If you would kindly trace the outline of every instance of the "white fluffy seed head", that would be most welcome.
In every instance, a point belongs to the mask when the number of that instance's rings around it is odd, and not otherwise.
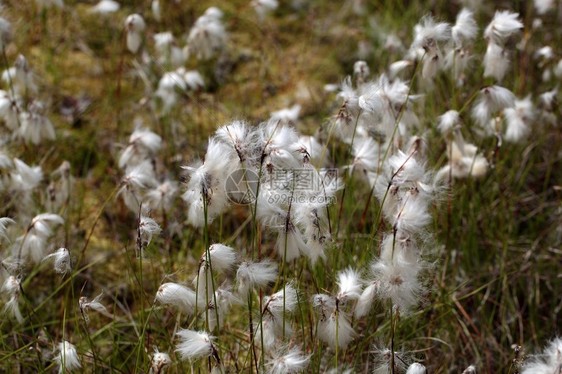
[[[294,287],[293,283],[288,283],[282,289],[268,297],[265,297],[263,301],[264,309],[271,313],[276,318],[283,318],[283,312],[287,313],[292,312],[295,310],[298,301],[298,297],[296,289]]]
[[[477,122],[482,126],[486,126],[489,122],[493,114],[506,108],[515,106],[515,95],[509,90],[503,87],[496,85],[493,86],[488,86],[482,89],[471,113],[473,118]]]
[[[473,41],[476,36],[478,29],[474,16],[473,12],[466,8],[464,8],[458,13],[455,24],[452,28],[452,38],[456,46],[459,47],[468,42]]]
[[[441,115],[438,119],[438,123],[437,127],[440,132],[444,135],[450,134],[455,128],[461,124],[460,115],[456,110],[450,110]]]
[[[510,66],[509,56],[506,50],[502,47],[493,42],[490,42],[487,47],[483,62],[485,70],[484,71],[484,77],[491,77],[495,78],[498,82],[502,81],[506,74]]]
[[[291,107],[281,109],[277,111],[272,112],[270,119],[274,121],[279,121],[285,124],[289,124],[297,122],[301,109],[300,105],[296,104]]]
[[[7,226],[10,224],[12,224],[16,222],[12,219],[8,217],[1,217],[0,220],[0,237],[5,238],[3,239],[9,240],[8,236],[7,235]]]
[[[200,358],[211,356],[214,350],[213,341],[216,337],[210,336],[207,332],[201,331],[195,331],[186,329],[182,329],[176,333],[180,340],[179,344],[176,347],[176,352],[179,353],[182,360],[194,360]]]
[[[127,49],[132,53],[137,53],[141,45],[142,41],[142,33],[146,27],[144,19],[138,14],[132,14],[127,17],[125,21],[126,35],[126,39]]]
[[[325,320],[320,320],[318,323],[317,334],[319,339],[325,343],[333,349],[337,346],[342,349],[346,348],[355,336],[355,332],[352,327],[348,317],[343,311],[335,311]]]
[[[304,355],[298,346],[291,349],[279,349],[274,352],[271,360],[266,363],[268,367],[268,373],[273,374],[298,373],[302,372],[306,369],[311,355]]]
[[[340,302],[344,303],[349,300],[354,300],[359,298],[361,294],[362,285],[361,284],[361,278],[358,272],[353,269],[349,268],[345,270],[338,273],[338,278],[337,282],[339,289],[337,297]]]
[[[87,324],[89,321],[89,311],[93,310],[99,313],[107,314],[107,310],[101,302],[102,296],[103,298],[103,293],[102,292],[92,300],[90,302],[87,297],[80,297],[79,302],[79,307],[81,312]]]
[[[378,289],[378,285],[375,283],[371,283],[364,289],[356,304],[354,311],[355,318],[360,318],[368,314],[375,300],[377,293]]]
[[[489,40],[495,42],[496,44],[503,45],[510,37],[519,33],[523,29],[523,25],[519,18],[519,14],[508,11],[496,11],[493,19],[484,31],[484,37]]]
[[[170,358],[169,354],[165,353],[166,352],[161,352],[156,348],[154,353],[152,357],[152,362],[151,367],[152,373],[161,373],[163,368],[169,366],[172,362],[171,358]]]
[[[422,48],[429,52],[430,51],[437,48],[437,42],[443,42],[449,40],[451,36],[451,26],[445,22],[437,22],[430,16],[425,16],[414,28],[414,40],[412,44],[412,49]]]
[[[144,245],[148,245],[151,241],[154,235],[158,235],[162,231],[160,227],[157,222],[153,219],[149,217],[143,215],[140,217],[139,228],[140,233],[142,240],[143,238]]]
[[[75,346],[67,341],[63,341],[58,344],[58,348],[59,352],[55,359],[56,362],[59,367],[59,373],[65,373],[68,371],[72,371],[81,368],[81,364]]]
[[[209,254],[212,267],[213,271],[222,272],[227,271],[233,268],[237,261],[237,254],[234,248],[221,244],[217,243],[213,244],[209,247]],[[205,263],[207,262],[207,252],[202,255],[201,261]]]
[[[33,231],[33,233],[43,237],[49,237],[52,233],[52,225],[59,224],[64,224],[64,219],[60,216],[56,214],[48,213],[44,213],[36,216],[32,219],[30,226],[30,231]]]
[[[96,5],[92,6],[89,10],[90,13],[94,13],[102,15],[113,13],[119,10],[121,5],[117,2],[113,0],[100,0]]]
[[[530,374],[559,373],[562,367],[562,339],[557,337],[551,341],[541,354],[532,357],[526,361],[522,368],[521,374]]]
[[[4,308],[4,312],[16,319],[18,323],[23,324],[24,320],[23,316],[19,308],[19,295],[12,295],[9,300],[5,305]]]
[[[52,254],[46,256],[43,260],[47,260],[54,259],[54,270],[58,273],[63,275],[72,270],[71,264],[70,253],[68,249],[64,248],[60,248]]]
[[[165,283],[160,286],[157,292],[155,300],[165,305],[171,305],[176,307],[188,315],[192,313],[194,309],[196,301],[196,295],[194,291],[185,286],[175,283]]]
[[[406,372],[406,374],[423,374],[427,373],[427,371],[424,365],[417,363],[412,363],[408,368]]]
[[[273,261],[267,259],[260,262],[243,262],[238,268],[236,277],[239,285],[239,292],[244,295],[252,288],[262,288],[275,281],[277,277],[277,264],[272,262]]]

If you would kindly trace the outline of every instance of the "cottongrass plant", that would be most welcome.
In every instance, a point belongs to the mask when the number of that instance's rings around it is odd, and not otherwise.
[[[448,12],[422,16],[409,32],[405,24],[426,11],[416,4],[374,10],[373,5],[351,0],[341,6],[249,0],[246,7],[200,5],[152,0],[148,11],[104,0],[94,6],[62,5],[62,1],[38,1],[36,8],[6,6],[0,9],[0,48],[3,70],[0,94],[0,184],[5,209],[0,220],[2,323],[0,366],[4,370],[41,372],[56,364],[60,373],[81,370],[171,372],[189,371],[273,373],[324,372],[424,373],[444,369],[459,370],[476,361],[463,372],[502,371],[510,364],[524,373],[560,372],[561,339],[554,339],[541,355],[512,357],[507,345],[527,337],[543,338],[560,310],[552,301],[558,285],[549,278],[559,242],[555,199],[560,189],[556,180],[559,115],[557,79],[562,77],[558,31],[550,26],[555,19],[556,2],[537,0],[531,6],[493,12],[475,2],[464,2],[455,17]],[[9,22],[17,9],[17,19],[42,18],[41,33]],[[352,74],[322,93],[316,86],[340,73],[342,67]],[[80,107],[79,92],[86,91],[96,110],[67,110]],[[315,28],[313,40],[294,40],[293,33]],[[71,72],[83,69],[78,92]],[[90,191],[93,184],[105,197],[102,205]],[[123,144],[108,142],[117,128]],[[392,25],[395,9],[400,9],[401,24]],[[109,72],[117,74],[115,85],[106,85]],[[59,51],[69,55],[63,73]],[[114,106],[111,117],[103,117],[108,102]],[[114,182],[114,191],[106,195],[107,181]],[[61,5],[59,12],[46,12],[51,5]],[[326,46],[339,45],[326,56]],[[477,320],[474,310],[489,317]],[[494,339],[488,331],[502,332]]]
[[[53,264],[55,272],[64,275],[72,270],[70,254],[69,250],[66,248],[60,248],[54,252],[46,256],[43,261],[53,260]]]
[[[293,284],[290,283],[283,286],[281,290],[269,296],[264,297],[262,303],[262,308],[260,322],[256,329],[257,332],[255,340],[258,342],[258,346],[263,347],[267,352],[271,352],[281,344],[283,344],[283,340],[291,337],[292,333],[292,329],[290,321],[288,317],[295,311],[298,303],[298,296]]]
[[[339,292],[334,296],[323,294],[317,294],[313,296],[312,302],[319,316],[317,328],[317,334],[320,340],[327,344],[337,352],[338,348],[346,348],[353,339],[356,334],[350,322],[350,314],[349,310],[354,308],[352,302],[359,298],[362,286],[359,274],[354,269],[348,269],[338,273],[338,280]]]
[[[59,368],[59,373],[71,372],[83,368],[79,358],[75,345],[65,340],[58,344],[58,348],[59,354],[55,357],[55,361]]]
[[[142,16],[138,14],[132,14],[127,17],[125,21],[126,37],[126,42],[127,48],[130,52],[134,54],[138,52],[140,48],[143,38],[143,32],[146,28],[146,24]]]
[[[158,349],[156,348],[152,358],[152,364],[150,370],[150,374],[159,374],[164,372],[165,368],[167,368],[172,362],[172,360],[168,353],[158,351]]]
[[[177,307],[180,311],[187,315],[190,315],[194,312],[196,303],[196,292],[185,286],[177,283],[168,282],[162,284],[159,288],[156,294],[155,300],[164,305],[171,305]]]
[[[214,359],[214,363],[213,367],[220,364],[220,358],[217,349],[214,344],[215,337],[210,335],[204,331],[195,331],[186,329],[182,329],[175,334],[179,337],[179,342],[176,347],[176,351],[182,360],[196,360],[202,358],[211,357]]]
[[[89,314],[90,311],[94,311],[103,314],[107,315],[109,314],[105,306],[101,302],[104,293],[101,293],[93,299],[88,301],[88,298],[83,296],[79,298],[79,308],[83,318],[86,323],[89,323],[90,319]]]
[[[305,371],[307,367],[310,356],[304,355],[299,348],[293,348],[289,350],[279,349],[273,357],[267,362],[266,366],[268,373],[274,374],[291,373],[299,373]]]
[[[21,293],[21,281],[19,277],[13,275],[9,275],[6,279],[3,284],[1,290],[2,292],[7,294],[10,300],[4,304],[4,312],[7,313],[17,320],[19,323],[23,323],[24,319],[19,307],[19,301]]]
[[[531,356],[523,365],[521,369],[522,374],[556,373],[562,372],[562,339],[558,338],[554,338],[548,345],[541,354]]]

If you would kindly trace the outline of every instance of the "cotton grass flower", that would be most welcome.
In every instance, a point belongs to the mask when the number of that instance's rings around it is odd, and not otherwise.
[[[269,313],[278,319],[282,319],[284,313],[289,313],[294,311],[297,305],[298,301],[298,295],[293,283],[287,283],[282,289],[275,293],[270,296],[265,297],[263,301],[264,308],[264,314],[265,312]]]
[[[554,9],[555,9],[557,4],[555,0],[534,0],[533,2],[536,10],[539,15],[544,15],[550,11]]]
[[[304,371],[308,366],[310,355],[304,355],[298,346],[290,349],[284,349],[282,348],[275,351],[270,360],[266,361],[267,372],[271,374],[299,373]]]
[[[197,296],[195,292],[187,287],[180,284],[169,282],[170,283],[165,283],[160,286],[156,294],[155,300],[164,305],[171,305],[177,307],[182,312],[188,315],[192,314],[195,308]],[[198,300],[198,303],[204,302],[204,300]]]
[[[159,374],[164,372],[164,369],[172,363],[171,357],[166,352],[161,352],[155,347],[155,351],[152,356],[150,374]]]
[[[379,165],[379,161],[380,153],[378,144],[370,137],[358,137],[354,142],[352,148],[353,162],[349,167],[350,171],[356,171],[364,177],[366,176],[368,172],[372,172],[376,171]]]
[[[186,186],[187,188],[182,197],[189,205],[188,212],[188,219],[191,224],[197,227],[203,226],[205,222],[210,223],[227,207],[229,202],[225,188],[225,181],[230,172],[230,157],[232,156],[225,144],[214,139],[210,139],[208,145],[204,163],[198,166],[192,166],[184,167],[190,175],[190,179]]]
[[[303,236],[300,230],[294,225],[289,213],[288,212],[285,224],[281,224],[282,228],[278,232],[275,247],[280,258],[289,263],[290,262],[300,257],[301,254],[305,254],[309,252]]]
[[[257,14],[260,21],[263,21],[267,15],[273,12],[278,8],[279,4],[277,0],[252,0],[251,5],[254,9]]]
[[[55,130],[51,121],[44,114],[45,109],[42,103],[38,101],[34,101],[28,106],[28,111],[20,113],[20,127],[18,131],[18,136],[22,138],[27,143],[31,143],[35,145],[39,144],[44,140],[55,140]]]
[[[494,42],[495,44],[502,45],[512,36],[518,34],[523,29],[523,25],[519,18],[519,14],[508,11],[496,11],[493,19],[484,31],[484,37],[488,40]]]
[[[153,35],[155,49],[158,56],[158,62],[165,66],[169,66],[177,68],[184,65],[187,60],[185,50],[176,45],[174,35],[169,31],[163,32],[157,33]],[[155,3],[153,0],[153,4]]]
[[[506,74],[510,66],[510,63],[508,51],[502,47],[492,42],[490,42],[487,47],[483,62],[485,70],[484,71],[484,77],[494,77],[498,81],[502,81]]]
[[[18,191],[30,191],[35,189],[39,185],[43,178],[43,172],[41,166],[29,166],[23,161],[17,158],[13,158],[14,168],[10,175],[11,188]]]
[[[169,180],[165,180],[159,184],[154,188],[147,191],[144,196],[144,201],[146,208],[152,211],[160,212],[164,213],[169,212],[172,208],[174,201],[177,196],[179,189],[177,182]]]
[[[151,5],[151,10],[154,17],[157,22],[161,22],[162,20],[161,8],[159,0],[152,0]]]
[[[367,286],[359,298],[355,311],[356,317],[361,317],[366,315],[370,310],[375,298],[391,300],[394,308],[397,308],[402,314],[406,314],[412,311],[413,307],[417,304],[424,289],[419,280],[419,274],[424,264],[417,254],[411,253],[413,248],[403,247],[409,242],[399,237],[398,241],[394,235],[387,235],[383,241],[380,258],[373,260],[370,267],[370,277],[367,283]]]
[[[14,97],[6,91],[0,90],[0,117],[3,121],[5,125],[12,133],[17,134],[19,129],[20,123],[19,117],[21,112],[23,111],[22,105],[23,105],[21,97],[17,95]]]
[[[438,117],[438,123],[437,128],[443,135],[447,135],[452,134],[453,130],[461,124],[460,114],[455,110],[450,110]]]
[[[67,341],[63,340],[62,342],[58,344],[58,348],[59,354],[55,357],[55,361],[59,367],[59,373],[64,373],[76,370],[81,369],[81,365],[76,348],[74,345]]]
[[[370,74],[370,70],[368,64],[364,61],[360,60],[361,61],[355,61],[353,69],[355,78],[356,77],[358,86],[359,85],[363,83],[364,83]]]
[[[358,272],[350,268],[339,272],[337,276],[337,283],[339,290],[337,296],[338,302],[342,304],[350,300],[354,300],[360,297],[362,287],[361,280],[360,276]]]
[[[407,368],[407,360],[401,352],[394,351],[394,354],[389,348],[379,347],[375,346],[373,350],[374,354],[373,364],[374,368],[372,372],[374,374],[386,374],[394,372],[399,373],[406,372]]]
[[[189,54],[193,53],[199,60],[208,60],[214,57],[226,47],[227,35],[224,27],[222,23],[222,18],[223,14],[221,10],[215,7],[212,7],[207,9],[203,15],[197,19],[190,31],[187,39]]]
[[[338,282],[339,290],[338,294],[334,297],[324,294],[317,294],[313,296],[312,303],[319,316],[317,327],[317,337],[333,349],[340,348],[345,349],[354,338],[356,334],[350,322],[348,313],[345,307],[348,301],[357,299],[360,297],[362,285],[358,273],[351,269],[347,269],[338,273]]]
[[[435,178],[437,180],[443,180],[447,178],[450,173],[453,178],[466,178],[469,176],[476,178],[480,178],[486,175],[489,167],[489,164],[487,160],[482,154],[478,152],[478,148],[472,144],[455,139],[449,146],[447,154],[450,155],[450,163],[440,169]]]
[[[534,106],[529,96],[524,99],[515,101],[515,107],[504,109],[504,113],[506,122],[506,126],[504,138],[506,141],[516,143],[521,141],[527,137],[531,130],[530,126],[534,119],[535,115]]]
[[[139,231],[140,246],[141,252],[150,244],[154,235],[158,235],[162,230],[156,221],[152,218],[141,215],[138,229]]]
[[[0,291],[9,295],[9,301],[5,303],[3,313],[7,313],[17,320],[18,323],[23,323],[24,319],[19,308],[19,299],[21,292],[21,278],[11,275],[4,280],[4,282]],[[2,264],[4,265],[4,261]]]
[[[154,172],[152,163],[148,160],[145,160],[137,165],[126,169],[126,175],[122,178],[120,187],[116,196],[121,196],[125,205],[133,212],[137,214],[140,208],[144,193],[148,190],[155,188],[158,184]]]
[[[79,302],[79,308],[82,315],[86,323],[89,323],[90,320],[89,315],[89,311],[93,311],[104,314],[108,314],[106,307],[100,302],[103,296],[103,292],[98,295],[94,299],[90,300],[86,297],[80,297]]]
[[[134,131],[130,136],[128,145],[122,153],[119,159],[119,167],[122,168],[129,167],[137,165],[146,160],[151,158],[160,150],[162,141],[161,137],[157,134],[146,128],[138,127]]]
[[[207,332],[201,331],[195,331],[186,329],[182,329],[176,333],[180,340],[176,347],[176,352],[178,352],[182,360],[195,360],[201,358],[212,356],[216,359],[218,359],[218,353],[213,343],[216,337],[210,336]]]
[[[260,323],[256,324],[255,329],[256,333],[255,337],[255,341],[263,343],[264,348],[267,352],[271,352],[280,342],[283,337],[288,337],[292,335],[292,331],[291,324],[288,320],[289,316],[296,308],[298,301],[298,295],[293,283],[288,283],[282,289],[270,296],[265,297],[262,302],[263,306],[261,314]]]
[[[208,319],[209,331],[213,331],[217,328],[224,326],[225,320],[229,312],[232,305],[241,304],[241,300],[231,292],[230,288],[224,286],[217,289],[214,294],[209,300],[207,307],[209,310],[207,314]]]
[[[29,94],[36,94],[38,89],[37,87],[35,75],[31,69],[27,60],[21,53],[16,59],[14,66],[4,71],[2,75],[2,80],[9,84],[16,94],[26,96]]]
[[[284,124],[293,124],[297,122],[302,106],[297,104],[291,107],[278,110],[271,113],[270,119],[273,121],[279,121]]]
[[[216,132],[216,138],[230,147],[235,151],[241,164],[247,160],[251,160],[254,152],[254,142],[253,135],[247,123],[243,121],[234,121],[226,125],[221,126]]]
[[[451,35],[456,47],[459,47],[471,42],[475,39],[478,28],[477,24],[474,18],[474,13],[470,10],[464,7],[457,15],[456,22],[451,29]]]
[[[38,263],[42,261],[45,255],[47,240],[53,233],[53,226],[64,224],[64,219],[58,215],[50,213],[44,213],[36,216],[32,219],[30,224],[27,229],[26,233],[16,239],[16,241],[13,247],[13,254],[19,258],[25,258],[29,259],[34,263]],[[62,252],[57,255],[60,261],[60,266],[66,266],[64,263],[65,256]]]
[[[427,369],[422,364],[416,363],[412,363],[408,368],[406,372],[406,374],[425,374],[427,373]]]
[[[319,320],[318,324],[317,333],[318,338],[333,349],[336,349],[336,346],[344,350],[354,338],[356,334],[352,326],[346,313],[336,309],[334,309],[332,313]]]
[[[100,0],[96,5],[92,6],[89,10],[89,12],[94,13],[100,14],[101,15],[105,15],[117,12],[120,8],[120,4],[117,2],[113,0]]]
[[[266,259],[259,262],[242,262],[237,271],[236,278],[238,282],[239,294],[245,296],[251,288],[262,288],[275,281],[277,277],[277,264],[272,262],[271,260]]]
[[[70,253],[67,248],[60,248],[53,253],[46,256],[43,260],[44,261],[53,259],[54,265],[54,270],[58,273],[64,275],[72,270],[71,264]]]
[[[142,34],[146,27],[145,22],[141,15],[137,14],[132,14],[127,17],[125,21],[126,37],[126,42],[127,48],[131,53],[136,54],[140,48],[142,41]]]
[[[4,238],[5,240],[9,241],[9,239],[7,235],[7,226],[10,224],[14,224],[15,222],[12,218],[6,217],[1,217],[0,220],[0,237]]]
[[[541,354],[535,355],[528,359],[523,365],[521,369],[521,374],[559,374],[562,370],[562,339],[557,337],[550,341],[548,345]]]
[[[451,37],[451,27],[448,23],[442,22],[437,22],[430,16],[423,17],[421,22],[414,27],[414,40],[411,47],[411,54],[418,54],[417,49],[423,49],[423,55],[422,77],[425,79],[433,79],[442,64],[443,59],[439,43],[446,43]]]
[[[234,248],[218,243],[212,244],[209,248],[208,256],[213,270],[217,272],[225,272],[230,270],[234,267],[237,260],[238,256]],[[206,252],[202,255],[201,260],[202,266],[209,266]]]
[[[471,111],[472,117],[478,124],[484,128],[489,122],[493,114],[515,105],[515,96],[509,89],[496,85],[490,86],[481,89],[477,100]]]
[[[451,25],[445,22],[437,22],[430,16],[424,16],[421,20],[414,28],[414,40],[412,44],[412,48],[422,48],[426,50],[430,50],[436,47],[436,42],[446,42],[451,36]]]
[[[198,296],[203,300],[209,301],[213,296],[213,293],[215,289],[215,274],[223,274],[233,269],[237,260],[237,254],[233,248],[220,244],[214,244],[209,247],[209,250],[204,252],[201,257],[199,264],[199,269],[198,274],[193,281],[193,284],[196,288]]]

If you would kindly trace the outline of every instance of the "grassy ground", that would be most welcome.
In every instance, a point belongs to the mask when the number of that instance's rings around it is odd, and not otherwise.
[[[37,145],[5,140],[4,153],[42,167],[46,178],[33,194],[34,204],[26,218],[47,210],[49,175],[65,160],[70,161],[73,184],[68,202],[57,211],[66,221],[49,240],[49,246],[69,248],[73,258],[73,272],[60,277],[46,262],[24,268],[22,281],[22,324],[6,316],[0,323],[0,372],[54,372],[56,344],[64,339],[76,344],[85,372],[148,372],[154,347],[173,356],[170,373],[207,372],[207,361],[181,362],[174,353],[178,328],[204,329],[204,321],[152,303],[159,285],[168,280],[190,285],[207,244],[218,242],[233,246],[244,257],[252,255],[256,239],[262,257],[273,257],[274,237],[248,220],[248,207],[234,207],[206,228],[194,228],[186,222],[186,205],[178,197],[171,212],[152,214],[164,230],[147,248],[145,259],[135,257],[137,219],[115,195],[123,174],[116,163],[138,119],[162,137],[163,146],[155,162],[157,174],[179,181],[186,178],[180,167],[204,156],[208,137],[220,126],[233,119],[244,119],[253,125],[268,119],[270,112],[298,103],[303,107],[296,128],[303,134],[318,134],[325,139],[340,103],[322,87],[352,74],[354,61],[364,59],[375,77],[405,53],[384,48],[383,33],[395,33],[406,47],[411,43],[413,26],[429,11],[438,19],[453,22],[460,6],[446,1],[364,2],[364,13],[355,13],[351,2],[309,1],[296,11],[286,3],[260,23],[248,1],[208,2],[162,1],[162,21],[155,21],[147,1],[122,1],[119,12],[103,17],[87,13],[91,3],[66,0],[66,8],[41,10],[32,2],[5,1],[1,14],[13,24],[13,39],[5,49],[8,64],[23,53],[38,78],[39,98],[48,105],[48,116],[55,125],[57,138]],[[505,144],[498,150],[494,138],[478,138],[472,133],[470,119],[463,133],[489,160],[491,167],[484,178],[455,180],[439,203],[431,207],[432,221],[424,251],[432,264],[424,279],[429,288],[412,314],[392,320],[386,303],[378,302],[366,318],[351,321],[358,335],[347,348],[336,353],[316,339],[316,317],[309,298],[317,292],[334,293],[337,272],[350,266],[363,271],[377,254],[382,234],[393,229],[388,223],[379,224],[379,201],[368,198],[370,188],[356,178],[346,177],[347,186],[330,209],[331,220],[338,233],[326,251],[327,259],[312,266],[304,257],[282,267],[278,281],[253,300],[254,319],[259,309],[258,298],[281,289],[284,281],[294,279],[301,297],[293,318],[294,335],[286,340],[312,355],[306,372],[343,371],[372,372],[377,349],[388,347],[394,334],[395,350],[427,366],[429,372],[460,372],[473,363],[479,372],[517,372],[518,363],[560,332],[562,286],[560,265],[562,230],[562,135],[557,108],[555,125],[536,120],[529,137],[519,144]],[[185,66],[201,71],[208,85],[204,91],[184,94],[175,108],[163,116],[154,107],[151,92],[168,67],[155,63],[152,34],[170,29],[181,44],[194,21],[212,4],[222,9],[229,40],[224,56],[206,63],[190,58]],[[494,82],[482,78],[481,58],[486,48],[480,33],[495,11],[488,4],[475,13],[480,29],[474,51],[476,55],[464,86],[457,88],[447,74],[437,75],[435,88],[413,107],[421,122],[416,132],[426,138],[428,169],[436,170],[446,164],[446,145],[436,128],[437,117],[450,109],[459,109],[481,88]],[[534,55],[536,49],[549,44],[558,58],[561,35],[555,14],[545,15],[540,30],[530,27],[536,14],[531,2],[505,2],[496,6],[519,12],[524,23],[525,46],[514,54],[513,65],[502,85],[513,90],[518,98],[531,94],[535,103],[539,94],[558,87],[557,78],[545,83]],[[248,305],[234,305],[215,341],[227,372],[254,372],[248,328]],[[124,18],[135,11],[146,16],[145,58],[129,53],[125,47]],[[77,307],[80,296],[94,297],[103,290],[103,302],[112,318],[91,311],[88,325]],[[17,196],[2,190],[2,216],[13,217],[23,231],[30,220],[19,216]],[[350,163],[347,146],[334,140],[329,145],[333,167]],[[61,107],[85,99],[91,104],[69,121],[61,113]],[[412,93],[424,93],[427,87],[414,75]],[[135,69],[142,64],[149,82],[148,88]],[[6,241],[1,248],[2,260],[9,255],[10,246]],[[513,345],[524,347],[518,354]]]

